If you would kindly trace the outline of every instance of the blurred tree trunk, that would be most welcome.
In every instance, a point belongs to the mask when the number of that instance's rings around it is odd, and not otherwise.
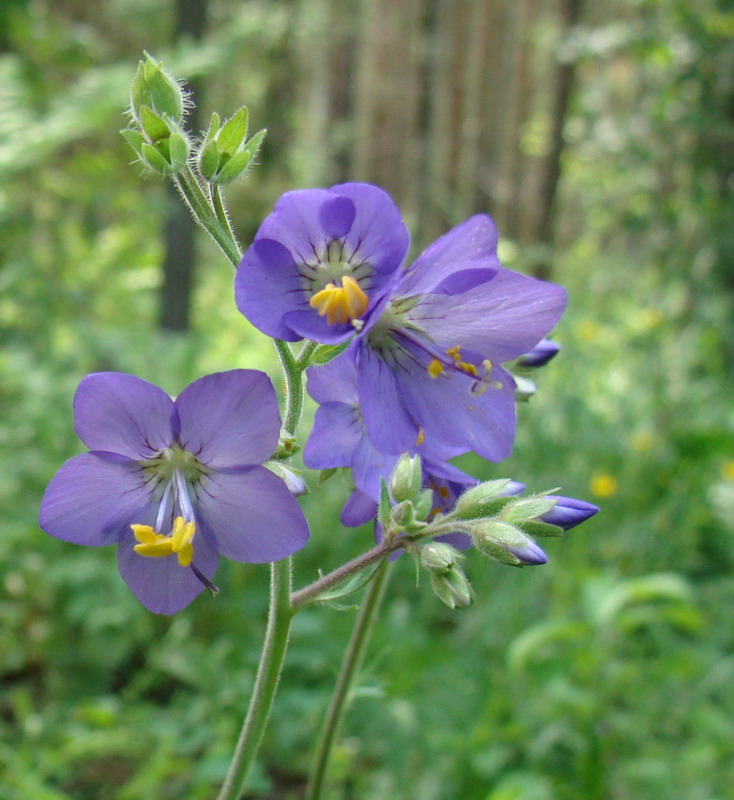
[[[418,196],[418,172],[420,165],[420,138],[418,129],[420,86],[420,52],[424,0],[373,0],[362,5],[365,14],[358,48],[355,87],[355,131],[352,155],[352,180],[369,180],[380,185],[393,195],[407,217],[414,215]]]
[[[181,332],[190,329],[191,301],[195,263],[195,224],[189,212],[181,201],[172,183],[168,182],[166,189],[166,218],[164,235],[165,247],[162,284],[159,299],[159,326],[165,330]],[[201,40],[206,26],[207,0],[176,0],[175,15],[175,38],[191,37],[195,40]],[[187,117],[188,126],[194,131],[200,130],[200,110],[202,87],[200,80],[192,80],[187,87],[194,104]]]
[[[538,194],[538,212],[535,216],[537,226],[531,237],[544,247],[540,252],[549,252],[552,244],[557,192],[561,177],[564,142],[563,132],[575,79],[575,65],[573,61],[561,58],[556,60],[558,64],[552,97],[550,115],[551,120],[549,151],[542,174]],[[561,29],[560,40],[565,40],[571,31],[579,22],[582,10],[583,0],[561,0],[559,17]],[[539,277],[548,277],[551,269],[547,259],[543,258],[534,265],[534,272]]]

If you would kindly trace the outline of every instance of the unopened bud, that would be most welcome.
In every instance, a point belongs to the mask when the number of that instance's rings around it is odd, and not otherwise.
[[[447,606],[452,609],[460,608],[469,606],[473,599],[473,593],[470,585],[463,571],[455,567],[444,573],[431,573],[430,580],[432,588],[437,597]]]
[[[477,520],[472,527],[471,535],[475,547],[482,553],[503,563],[516,566],[523,566],[540,565],[547,562],[547,556],[540,547],[522,531],[515,526],[496,520]]]
[[[247,142],[248,112],[244,106],[220,126],[220,118],[216,113],[212,114],[210,125],[198,154],[199,171],[206,180],[216,183],[227,183],[244,174],[257,153],[266,133],[265,129],[258,132]]]
[[[146,107],[158,115],[165,115],[175,123],[180,123],[183,117],[185,108],[184,93],[178,82],[163,69],[162,64],[146,53],[145,59],[140,61],[131,87],[131,113],[138,124],[143,128],[142,117],[142,108]]]
[[[422,478],[421,458],[417,455],[411,456],[405,452],[399,459],[392,473],[390,481],[390,491],[397,504],[403,501],[416,499],[421,490]]]
[[[595,505],[579,499],[560,496],[549,495],[544,499],[555,502],[552,508],[540,516],[540,520],[548,524],[560,527],[564,530],[568,530],[582,523],[598,512],[599,508]]]
[[[541,367],[547,363],[558,353],[561,348],[559,344],[547,338],[541,340],[533,349],[519,358],[517,363],[522,367],[533,368]]]
[[[449,572],[454,567],[464,558],[463,554],[455,548],[444,542],[432,541],[421,548],[420,553],[421,565],[431,572],[440,574]]]
[[[455,510],[461,519],[468,520],[491,516],[499,512],[504,506],[513,501],[511,496],[506,495],[507,488],[511,484],[515,484],[509,479],[498,479],[485,482],[470,488],[460,495],[456,503]]]

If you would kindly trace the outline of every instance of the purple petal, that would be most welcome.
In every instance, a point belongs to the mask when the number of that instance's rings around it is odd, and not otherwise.
[[[348,235],[354,221],[356,212],[355,206],[352,200],[344,196],[336,196],[324,202],[320,209],[319,221],[323,230],[331,241]]]
[[[390,366],[361,340],[355,350],[355,360],[358,376],[357,384],[361,411],[368,434],[376,449],[385,453],[398,454],[409,451],[416,443],[419,431],[418,426],[404,408],[394,374]],[[350,349],[338,358],[350,357]]]
[[[342,509],[340,519],[343,524],[349,527],[357,527],[370,521],[376,516],[377,508],[377,502],[365,493],[355,489],[349,496]]]
[[[173,411],[173,401],[162,389],[133,375],[113,372],[102,372],[88,375],[80,383],[74,398],[75,431],[89,449],[112,452],[137,459],[145,459],[169,446],[173,438],[171,418]]]
[[[269,239],[277,241],[288,251],[295,262],[302,263],[313,260],[317,251],[327,245],[333,239],[324,229],[322,222],[322,207],[334,199],[334,194],[322,188],[290,191],[282,195],[276,203],[273,212],[261,223],[254,240]],[[330,222],[329,213],[326,222]]]
[[[128,533],[130,524],[136,522],[148,525],[154,515],[150,489],[145,482],[146,477],[137,462],[109,453],[93,452],[76,456],[63,464],[47,487],[40,508],[39,525],[48,534],[62,540],[89,546],[101,546],[113,543]]]
[[[196,455],[202,463],[214,468],[244,465],[261,464],[271,456],[277,446],[280,428],[280,419],[276,395],[270,379],[263,372],[242,369],[212,374],[195,381],[182,391],[175,402],[180,422],[179,440],[183,448]]]
[[[458,345],[476,352],[496,362],[504,362],[530,351],[551,329],[561,316],[566,304],[566,292],[562,287],[502,269],[491,281],[480,285],[465,294],[450,296],[427,295],[410,311],[410,318],[440,346],[448,348]]]
[[[316,412],[312,431],[304,448],[303,456],[304,464],[311,469],[326,469],[340,467],[351,467],[355,453],[364,434],[363,427],[355,408],[341,403],[328,402],[320,406]]]
[[[153,613],[170,615],[175,613],[191,603],[205,588],[192,569],[180,565],[176,555],[161,557],[144,557],[132,550],[136,542],[132,533],[120,543],[118,550],[118,568],[123,579],[141,603]],[[194,554],[193,563],[210,582],[217,569],[219,558],[216,552],[200,534],[194,537]]]
[[[514,437],[515,421],[514,382],[504,370],[497,368],[490,373],[493,380],[500,384],[500,388],[488,387],[480,394],[472,394],[474,379],[457,374],[442,375],[435,379],[431,378],[425,370],[418,366],[412,372],[399,373],[397,381],[398,389],[412,415],[423,429],[427,438],[434,437],[449,445],[468,449],[491,461],[500,461],[510,454]]]
[[[235,275],[235,298],[238,309],[254,326],[267,335],[287,341],[296,341],[303,337],[289,329],[283,318],[286,314],[295,310],[308,309],[308,301],[303,285],[303,281],[291,253],[281,242],[266,238],[260,238],[255,240],[245,253]]]
[[[543,565],[548,562],[547,556],[543,550],[536,544],[529,540],[524,546],[507,546],[506,550],[513,555],[518,558],[523,566]]]
[[[385,191],[373,185],[362,183],[346,183],[331,187],[329,192],[350,198],[357,212],[346,240],[350,245],[357,246],[357,252],[360,258],[370,263],[377,274],[373,279],[373,287],[384,285],[379,276],[390,276],[399,269],[407,252],[409,244],[409,236],[399,211],[390,197]]]
[[[309,308],[308,310],[302,309],[287,312],[283,318],[283,323],[296,335],[300,338],[307,338],[325,344],[339,344],[355,334],[355,329],[351,323],[329,324],[325,317],[319,316],[317,312]]]
[[[599,508],[595,505],[579,499],[560,496],[549,495],[547,499],[557,499],[558,501],[555,507],[541,517],[542,521],[562,528],[568,530],[582,523],[598,512]]]
[[[249,469],[213,472],[204,478],[197,492],[197,520],[202,531],[222,555],[236,561],[260,563],[280,560],[304,546],[309,536],[308,526],[299,505],[279,478],[263,467],[253,467]]]
[[[496,229],[491,219],[485,215],[476,215],[455,227],[437,240],[424,251],[409,269],[400,283],[399,295],[409,295],[426,293],[435,291],[438,286],[456,273],[463,270],[487,270],[492,275],[500,266],[496,255],[497,239]]]
[[[388,480],[400,456],[380,453],[372,444],[365,432],[355,451],[352,467],[353,477],[356,487],[375,499],[379,499],[381,484],[381,478]]]
[[[356,386],[357,378],[356,368],[351,357],[339,357],[334,359],[325,366],[317,367],[310,367],[307,371],[307,389],[310,396],[318,403],[325,403],[331,401],[342,402],[356,407],[358,403],[358,398]]]

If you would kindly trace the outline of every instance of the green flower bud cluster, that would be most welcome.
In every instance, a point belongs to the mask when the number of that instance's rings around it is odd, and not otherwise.
[[[389,538],[401,534],[416,534],[424,530],[429,524],[425,521],[433,506],[431,490],[422,489],[422,472],[420,456],[411,456],[406,453],[401,456],[392,473],[389,486],[383,481],[380,501],[378,509],[378,520],[383,527],[384,535]]]
[[[218,113],[213,113],[209,127],[197,156],[199,171],[204,178],[213,183],[228,183],[244,174],[256,155],[266,134],[265,129],[259,131],[247,141],[248,123],[248,112],[246,107],[242,107],[230,118],[222,124]]]
[[[503,563],[514,566],[543,565],[547,560],[545,553],[534,541],[533,536],[560,536],[563,531],[560,527],[544,522],[541,518],[555,507],[557,499],[539,495],[523,498],[501,495],[509,481],[499,480],[481,484],[465,492],[458,500],[456,506],[456,515],[464,524],[476,548],[484,554]]]
[[[474,598],[474,594],[466,577],[459,565],[464,558],[462,553],[447,543],[431,541],[420,549],[420,564],[429,572],[432,589],[437,597],[447,606],[452,609],[469,606]]]
[[[154,172],[169,175],[179,172],[186,166],[191,150],[191,144],[188,136],[181,126],[185,111],[185,94],[180,84],[164,70],[161,64],[146,53],[145,60],[140,61],[132,86],[130,110],[133,126],[120,131],[143,164]]]
[[[140,61],[132,84],[130,110],[132,125],[121,132],[144,166],[155,172],[165,175],[177,175],[188,167],[190,160],[196,161],[201,177],[212,183],[228,183],[245,174],[256,155],[266,134],[266,130],[261,130],[247,140],[248,116],[247,108],[243,107],[230,118],[222,123],[218,114],[213,112],[210,124],[199,145],[194,144],[191,136],[183,127],[187,97],[180,84],[164,70],[163,65],[146,53],[145,59]]]

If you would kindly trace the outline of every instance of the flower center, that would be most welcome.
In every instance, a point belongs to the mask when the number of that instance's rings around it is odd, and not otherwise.
[[[309,305],[318,311],[319,316],[325,316],[328,325],[343,324],[361,317],[368,307],[369,299],[356,281],[348,275],[344,275],[341,279],[341,287],[331,282],[327,283],[325,287],[314,294],[309,301]]]

